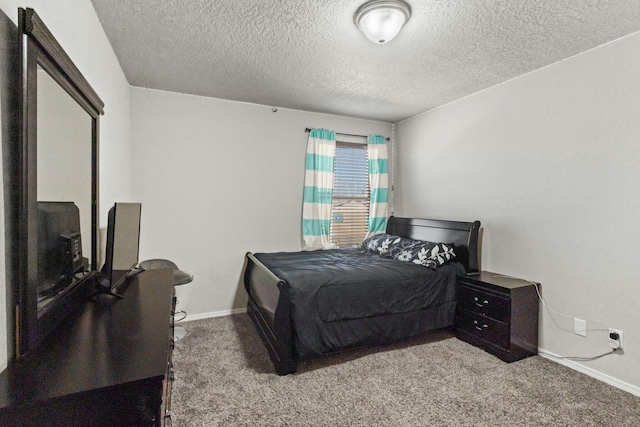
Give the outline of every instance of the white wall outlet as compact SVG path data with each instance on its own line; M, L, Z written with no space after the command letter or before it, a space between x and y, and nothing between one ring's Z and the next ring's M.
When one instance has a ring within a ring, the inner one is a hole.
M586 320L581 319L577 318L574 318L574 333L578 335L586 337L587 333L587 324Z
M609 331L609 339L608 339L610 347L614 349L622 349L623 347L623 333L622 331L610 328ZM618 338L616 340L616 333Z

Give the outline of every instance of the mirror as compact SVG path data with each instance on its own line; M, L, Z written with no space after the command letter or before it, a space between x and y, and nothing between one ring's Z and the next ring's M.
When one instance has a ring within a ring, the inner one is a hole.
M55 250L67 251L63 244L57 247L48 240L61 241L57 235L54 240L45 236L47 230L40 223L46 210L42 209L43 201L52 206L65 206L57 202L73 202L79 213L79 230L74 230L80 233L80 256L84 257L91 254L91 158L91 117L84 110L41 66L37 65L37 197L39 217L38 243L40 247L38 265L38 296L37 301L38 315L43 314L43 309L49 304L73 282L81 279L89 272L88 265L71 273L65 272L64 259L56 266L46 262L48 258L56 258ZM61 231L73 231L70 226Z
M69 314L85 300L97 269L98 145L99 117L103 112L103 103L33 9L19 8L19 30L22 39L20 44L23 67L20 82L22 95L20 151L16 155L17 168L15 206L16 211L13 240L16 254L15 271L17 301L16 314L16 357L21 357L37 347Z

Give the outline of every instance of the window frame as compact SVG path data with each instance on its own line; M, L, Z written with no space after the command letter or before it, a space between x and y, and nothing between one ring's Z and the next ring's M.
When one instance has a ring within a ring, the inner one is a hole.
M368 219L370 210L371 196L369 173L369 160L368 145L364 143L349 142L336 140L336 151L334 161L334 178L331 213L330 241L340 248L357 247L366 236L368 229ZM339 154L343 150L362 150L364 154L364 162L349 169L345 165L358 159L354 152L346 153L343 157ZM354 176L353 185L344 185L344 180L338 175L342 173ZM354 194L348 196L342 195L341 192L350 192L354 193L361 192L367 196ZM344 213L353 213L353 217L344 222ZM344 207L350 203L355 205L352 209L335 209ZM336 221L337 215L341 216L341 221ZM343 181L336 186L338 180ZM365 187L360 186L365 183Z

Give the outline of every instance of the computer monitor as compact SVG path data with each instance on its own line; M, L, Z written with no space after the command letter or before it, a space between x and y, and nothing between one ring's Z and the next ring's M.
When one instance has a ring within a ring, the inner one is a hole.
M105 262L97 282L97 292L110 294L117 297L121 297L116 290L119 284L123 282L132 270L138 263L140 231L141 203L116 203L109 211L108 220Z

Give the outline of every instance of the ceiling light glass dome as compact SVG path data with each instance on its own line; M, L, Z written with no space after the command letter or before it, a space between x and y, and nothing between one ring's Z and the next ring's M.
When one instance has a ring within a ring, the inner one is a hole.
M409 5L403 1L399 0L386 1L378 0L373 0L362 5L357 11L354 17L354 21L360 30L362 30L368 39L375 43L382 45L396 37L402 27L409 19L411 15L411 11Z

